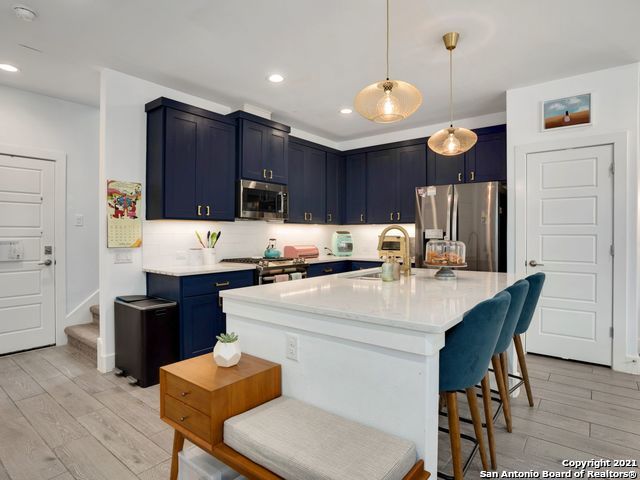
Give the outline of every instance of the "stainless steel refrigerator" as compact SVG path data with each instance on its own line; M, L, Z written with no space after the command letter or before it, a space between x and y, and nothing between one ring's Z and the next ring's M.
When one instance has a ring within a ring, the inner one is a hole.
M424 267L425 244L431 239L446 239L462 241L466 246L466 259L468 270L479 271L506 271L506 186L500 182L487 182L464 184L416 187L416 204L415 259L416 267Z

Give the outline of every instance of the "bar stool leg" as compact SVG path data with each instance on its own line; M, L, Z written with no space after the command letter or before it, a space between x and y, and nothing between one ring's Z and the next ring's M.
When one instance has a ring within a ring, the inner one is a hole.
M482 421L477 401L477 395L474 387L466 388L466 393L471 415L472 417L475 434L479 450L483 468L485 471L489 470L489 466L485 449L483 434Z
M514 335L513 339L518 358L518 361L524 382L527 396L530 408L534 406L534 401L532 393L524 351L520 335Z
M503 410L506 424L507 431L512 433L512 422L509 399L509 395L504 380L501 363L499 355L494 355L492 358L492 364L497 384L498 384L498 389L503 406Z
M449 431L450 440L451 444L452 460L455 480L463 480L463 469L462 462L461 443L459 419L457 400L457 396L456 392L446 392L446 397L448 417Z
M506 388L508 393L510 389L510 383L508 373L509 375L509 370L507 352L505 351L500 354L500 358L501 362L503 376Z
M497 470L497 464L495 446L495 441L493 423L493 415L491 409L491 395L489 377L488 372L483 378L481 382L483 403L489 448L491 463L491 470Z

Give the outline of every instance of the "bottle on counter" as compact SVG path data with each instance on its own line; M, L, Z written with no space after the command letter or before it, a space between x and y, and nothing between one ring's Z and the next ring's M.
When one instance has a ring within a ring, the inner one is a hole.
M401 272L401 266L396 257L393 257L392 261L393 275L393 279L394 281L398 281L400 280Z
M381 280L385 282L389 282L394 281L394 265L392 261L392 256L387 256L384 263L382 264L381 271Z

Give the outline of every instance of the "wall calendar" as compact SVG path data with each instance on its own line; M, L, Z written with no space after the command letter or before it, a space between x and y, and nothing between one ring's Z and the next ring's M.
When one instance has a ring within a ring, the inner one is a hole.
M138 208L141 198L141 183L135 182L131 182L108 180L107 185L107 248L137 248L141 246L142 242L142 225L141 220L138 216Z

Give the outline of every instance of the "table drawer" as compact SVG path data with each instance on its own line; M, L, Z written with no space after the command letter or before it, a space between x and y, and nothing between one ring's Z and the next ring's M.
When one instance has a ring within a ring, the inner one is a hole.
M164 402L164 413L165 417L182 426L206 442L211 443L211 428L210 417L182 402L168 395L165 395Z
M228 289L245 287L254 285L254 276L255 270L249 270L245 271L237 271L233 272L188 276L183 278L182 283L182 296L191 296L211 294Z
M211 400L210 393L197 386L167 372L166 375L165 393L170 396L208 415L210 412Z

